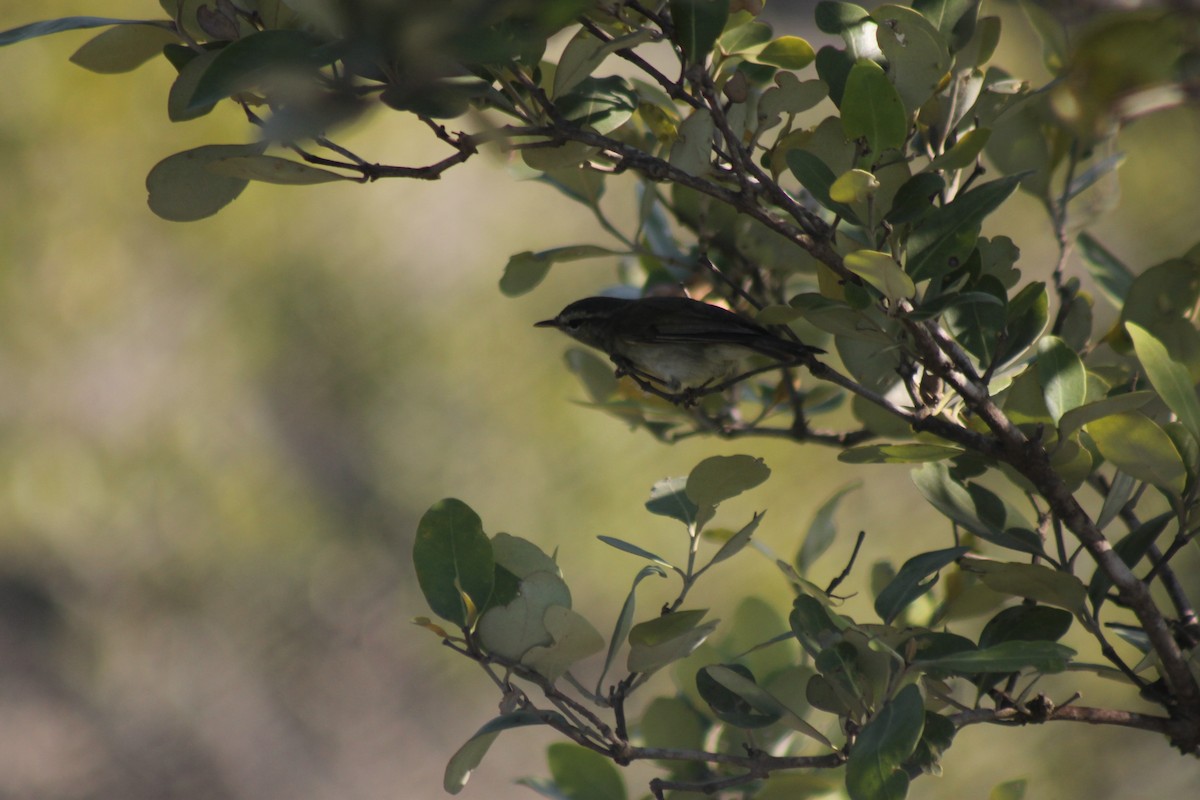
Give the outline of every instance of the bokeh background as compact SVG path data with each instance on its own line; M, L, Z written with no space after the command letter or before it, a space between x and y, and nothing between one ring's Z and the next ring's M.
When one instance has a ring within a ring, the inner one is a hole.
M231 103L199 121L174 126L165 119L165 92L174 71L161 59L125 76L98 76L71 66L66 57L93 34L79 31L0 49L0 689L0 799L365 800L442 797L441 770L451 752L497 711L489 682L408 620L426 612L408 560L416 521L434 500L456 495L479 511L489 532L506 530L555 550L581 612L609 631L638 563L596 541L595 534L617 535L668 555L684 551L681 531L641 507L651 484L713 454L745 452L764 457L775 473L766 485L730 504L719 522L740 526L756 508L771 510L758 536L786 558L795 551L817 505L858 475L826 450L761 441L690 441L667 448L571 401L584 396L560 364L566 340L530 327L569 301L615 281L614 263L585 262L558 267L539 290L514 301L500 296L496 283L510 253L582 242L606 244L587 216L544 185L518 179L499 156L478 157L434 183L396 181L294 188L253 185L219 216L191 224L165 223L145 207L144 175L159 159L198 144L246 142L254 135ZM1200 769L1149 735L1063 726L1035 730L969 729L946 758L946 777L918 781L914 798L982 798L1001 779L1028 777L1033 798L1183 797L1200 786ZM1123 136L1122 206L1097 227L1103 241L1132 264L1145 266L1190 247L1200 221L1195 202L1200 116L1192 109L1140 121ZM900 468L876 467L838 516L844 539L818 564L818 581L838 573L858 528L898 562L947 535ZM501 737L463 795L483 799L533 796L513 779L543 773L544 734L520 732ZM446 155L419 128L380 113L339 138L374 161L420 166ZM785 612L789 593L768 561L748 552L719 569L695 601L727 619L747 586ZM0 5L0 29L67 14L158 17L155 0L8 0ZM1045 276L1054 260L1053 240L1034 202L1017 197L993 228L1015 233L1026 275ZM998 57L1020 74L1040 74L1038 48L1013 6L995 5L1016 35ZM804 33L811 3L775 3L774 19ZM652 609L670 593L665 583L643 588L642 608ZM611 186L613 207L634 197L631 183Z

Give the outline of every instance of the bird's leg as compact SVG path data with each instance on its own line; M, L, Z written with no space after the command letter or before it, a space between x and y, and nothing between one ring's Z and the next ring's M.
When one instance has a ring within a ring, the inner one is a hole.
M671 386L668 382L652 374L639 369L628 359L619 355L610 355L610 359L616 367L615 375L618 379L625 376L632 378L637 385L644 391L662 398L674 404L689 406L694 404L695 399L688 396L688 392L678 393L672 393L653 384L657 383L666 386Z

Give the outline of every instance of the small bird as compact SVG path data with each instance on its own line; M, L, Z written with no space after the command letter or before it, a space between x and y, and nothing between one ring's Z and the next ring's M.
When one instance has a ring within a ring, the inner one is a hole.
M568 305L555 318L534 323L536 327L554 327L588 346L604 351L618 368L618 374L630 374L645 388L648 381L660 384L670 393L690 399L742 374L745 359L757 353L789 365L825 351L777 336L768 329L737 314L714 305L682 297L653 296L634 300L599 296L585 298Z

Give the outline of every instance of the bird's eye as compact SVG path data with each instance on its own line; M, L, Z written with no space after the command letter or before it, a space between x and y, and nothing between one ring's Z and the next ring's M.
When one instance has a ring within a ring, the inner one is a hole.
M580 325L580 320L576 318L572 318L564 321L564 327L570 330L577 330Z

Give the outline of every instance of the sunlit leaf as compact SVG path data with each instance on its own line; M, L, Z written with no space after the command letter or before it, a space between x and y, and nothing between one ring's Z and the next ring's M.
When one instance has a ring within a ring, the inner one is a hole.
M991 561L980 559L966 559L959 564L963 570L979 574L986 585L995 591L1012 596L1034 599L1043 604L1065 609L1080 617L1085 614L1086 589L1078 578L1069 573L1056 570L1044 565Z
M847 269L861 277L890 300L894 302L898 300L912 297L917 292L912 278L904 272L891 256L885 253L868 250L858 250L844 256L844 264Z
M1197 396L1196 386L1186 365L1174 359L1162 342L1142 327L1133 322L1127 322L1125 327L1132 340L1137 357L1151 383L1163 400L1195 438L1200 442L1200 400Z
M633 625L634 616L636 609L636 590L641 581L650 576L666 577L666 571L655 565L649 565L642 568L635 577L633 583L620 612L610 641L603 668L597 680L596 691L598 695L602 694L602 686L604 679L615 660L619 648L624 644Z
M1090 434L1103 457L1129 475L1178 494L1182 492L1186 473L1179 451L1164 430L1141 412L1130 411L1103 417L1085 425L1085 430Z
M787 35L778 38L770 42L760 51L751 58L755 62L777 66L789 70L799 70L805 68L815 60L815 53L811 45L802 37Z
M1046 406L1055 422L1059 422L1064 414L1081 405L1086 397L1087 383L1086 371L1080 357L1058 337L1048 336L1039 341L1036 365L1036 373L1043 390Z

